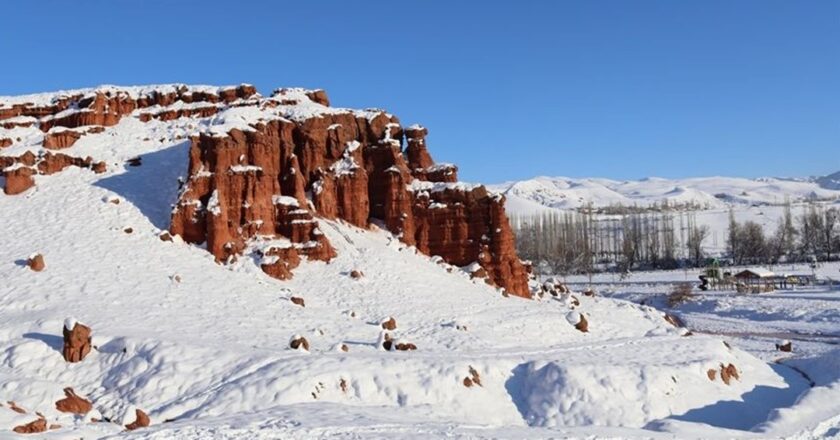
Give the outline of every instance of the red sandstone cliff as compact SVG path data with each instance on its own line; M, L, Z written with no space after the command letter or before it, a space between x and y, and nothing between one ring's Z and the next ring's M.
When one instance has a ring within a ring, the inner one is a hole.
M456 165L435 164L426 146L427 129L416 125L404 129L397 118L380 110L361 111L332 108L323 90L278 89L270 98L262 98L251 85L215 90L180 87L135 92L112 88L56 96L46 102L0 103L0 148L14 147L17 140L3 136L3 131L27 126L44 133L40 148L16 156L0 154L0 169L4 172L6 194L18 194L34 186L36 174L52 174L70 166L89 168L98 174L107 170L104 162L72 156L73 145L84 137L98 134L129 116L145 123L183 118L214 118L211 125L191 138L188 176L172 215L170 231L193 243L204 243L220 263L236 259L251 242L262 254L262 269L271 276L288 279L302 257L329 262L336 252L319 228L318 218L343 221L364 229L376 220L403 241L428 255L439 255L448 263L460 266L480 265L489 282L517 296L529 297L526 269L515 254L513 235L505 213L503 196L489 193L484 187L458 183ZM67 154L48 150L65 149Z
M452 165L435 165L425 145L426 128L414 126L403 130L397 118L380 111L355 112L348 110L333 109L313 115L294 118L279 118L233 129L225 133L204 133L191 138L189 177L173 214L171 231L194 243L207 242L207 248L220 261L226 261L242 251L246 241L257 238L281 238L280 244L270 244L263 251L263 270L278 279L288 278L302 256L327 262L336 254L326 237L320 232L316 217L343 220L358 227L367 228L371 220L379 220L405 243L428 255L438 255L453 265L466 266L477 262L487 273L488 281L515 295L529 297L526 269L516 255L513 234L504 210L504 196L489 193L484 187L457 183L457 168ZM265 105L272 107L300 104L304 96L280 89ZM328 102L326 94L319 90L318 100Z

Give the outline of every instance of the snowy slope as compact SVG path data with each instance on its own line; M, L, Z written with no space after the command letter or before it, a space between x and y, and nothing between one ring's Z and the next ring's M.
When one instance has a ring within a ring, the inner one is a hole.
M789 200L794 202L812 199L840 199L840 188L831 176L817 179L791 179L769 178L752 179L723 177L676 179L648 178L635 181L620 181L605 179L577 179L561 177L538 177L528 180L491 185L494 190L504 192L509 201L512 212L523 214L540 211L536 206L527 206L522 201L530 201L546 207L561 209L573 209L591 204L596 207L615 205L634 206L649 206L666 203L673 205L692 203L706 209L720 209L732 205L754 205L779 204Z
M10 428L34 420L36 410L57 427L48 438L96 438L124 436L122 425L132 420L134 407L150 414L153 426L133 433L136 438L308 438L324 436L418 438L453 436L514 438L560 436L729 438L756 434L710 427L701 419L678 419L724 401L737 401L755 389L788 387L788 379L762 360L710 336L683 337L685 330L669 325L658 310L619 299L576 295L581 303L574 309L589 321L589 333L578 332L567 320L572 300L510 298L459 270L418 254L386 232L319 220L339 256L329 263L303 262L290 282L269 278L247 255L231 266L220 266L202 247L159 240L177 195L177 179L186 173L187 136L198 129L219 130L248 120L248 110L230 109L210 118L142 123L130 116L99 134L86 136L62 152L108 161L108 172L99 175L73 166L56 175L36 177L37 185L19 196L0 195L0 402L15 401L27 414L0 407L0 438L14 435ZM92 327L95 349L82 363L66 364L61 355L61 328L69 316ZM95 411L82 418L55 411L55 403L68 385L93 402ZM415 352L386 352L380 348L381 321L392 316L397 322L395 338L418 345ZM742 376L728 385L708 379L707 371L732 362ZM37 251L45 256L46 270L34 273L25 266L26 258ZM311 345L309 352L289 349L289 339L295 335L305 336ZM473 369L480 377L481 385L464 386ZM142 167L128 167L124 160L141 155ZM305 308L290 302L292 295L304 298ZM348 274L359 269L366 275L357 281ZM38 149L34 142L11 148ZM92 417L114 421L90 423Z

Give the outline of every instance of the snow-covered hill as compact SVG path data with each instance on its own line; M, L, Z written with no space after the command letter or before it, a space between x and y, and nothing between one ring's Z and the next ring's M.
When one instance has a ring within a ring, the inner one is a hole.
M86 167L70 167L51 175L34 175L36 185L15 196L0 196L0 439L16 435L10 429L42 420L51 429L42 438L294 438L573 437L716 438L775 436L812 428L791 416L760 432L726 429L715 423L728 402L747 401L750 394L787 389L786 395L799 393L803 380L791 381L792 369L778 367L711 335L693 334L669 324L660 310L624 300L575 293L529 300L508 295L439 258L425 256L380 227L359 228L338 220L318 219L337 256L329 262L304 260L289 281L269 277L249 254L222 266L200 245L161 240L187 166L191 134L198 130L223 130L231 120L248 116L241 109L220 107L213 117L191 116L143 121L136 111L98 132L89 132L62 153L105 161L108 168L99 174ZM68 317L92 327L92 352L80 363L67 363L62 356L62 332ZM62 412L55 406L67 386L92 403L94 409L83 416ZM24 141L9 148L16 153L44 154L35 127L14 127ZM385 351L382 321L394 317L397 327L389 332L398 341L417 345L414 351ZM128 434L123 425L134 420L136 408L149 413L151 425ZM26 260L35 253L44 255L45 270L31 271ZM306 337L309 350L290 348L290 338ZM724 383L723 372L730 363L739 376ZM588 333L574 327L582 315L588 323Z
M788 200L796 202L814 199L840 200L840 175L836 174L815 179L796 179L766 178L754 179L723 177L715 177L676 179L648 178L634 181L622 181L592 178L538 177L527 180L491 185L492 189L503 192L508 199L507 206L511 212L522 214L540 212L543 207L562 209L573 209L591 204L596 207L614 206L621 205L626 206L679 205L695 204L702 209L721 209L731 205L757 205L780 204Z

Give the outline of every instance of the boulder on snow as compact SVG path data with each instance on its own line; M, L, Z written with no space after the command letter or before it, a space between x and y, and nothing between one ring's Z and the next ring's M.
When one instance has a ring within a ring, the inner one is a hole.
M7 404L9 405L10 409L20 414L27 414L26 410L20 407L13 401L8 401Z
M584 333L588 332L588 322L583 314L575 311L570 311L566 316L567 321L572 325L578 330Z
M775 344L776 348L778 351L787 352L792 352L792 342L788 340L784 341L780 344Z
M310 347L308 341L303 336L299 335L294 335L290 341L290 348L297 350L303 350L308 352Z
M363 276L364 278L364 273L362 271L353 269L350 273L350 277L354 279L361 279Z
M87 414L93 407L91 402L77 395L71 387L66 387L64 391L66 397L55 402L56 408L59 412L71 413L81 415Z
M733 379L740 380L739 372L735 366L731 363L725 366L722 363L720 366L720 373L722 381L727 385L729 385L732 378Z
M403 351L413 351L417 349L417 346L412 343L398 342L393 345L393 346L396 350Z
M383 321L380 323L381 327L385 330L389 330L394 331L397 327L396 321L394 317L389 317L388 319Z
M717 370L713 369L708 369L707 372L707 377L708 377L710 381L714 381L716 378L717 374Z
M595 290L590 287L589 287L582 292L584 296L588 296L592 297L596 295L596 294Z
M43 257L40 253L36 253L29 257L27 261L27 266L32 270L38 272L42 271L45 267L45 262Z
M143 411L139 409L135 409L135 421L126 425L125 424L126 429L130 431L149 426L150 424L150 420L147 414Z
M47 421L43 418L38 418L38 419L27 424L14 427L13 431L19 434L28 434L45 432L47 429Z
M72 363L79 362L83 360L91 350L91 329L72 318L68 318L65 322L63 330L63 356L66 361Z
M302 307L305 307L305 302L303 298L301 297L292 296L290 299L291 302Z
M169 231L162 231L158 236L161 241L168 242L172 242L173 240L171 235Z

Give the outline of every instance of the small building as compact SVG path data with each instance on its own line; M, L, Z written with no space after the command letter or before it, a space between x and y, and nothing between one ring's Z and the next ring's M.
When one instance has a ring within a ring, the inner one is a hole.
M770 281L776 276L773 272L762 269L750 268L752 269L746 269L735 274L734 278L740 282L743 282L747 284L762 284L765 282Z
M775 290L777 278L773 272L762 269L752 268L743 270L735 274L733 277L736 283L738 293L763 293Z

